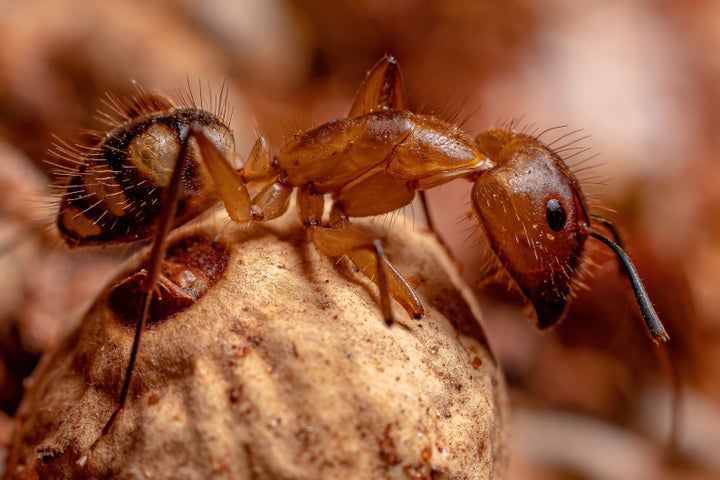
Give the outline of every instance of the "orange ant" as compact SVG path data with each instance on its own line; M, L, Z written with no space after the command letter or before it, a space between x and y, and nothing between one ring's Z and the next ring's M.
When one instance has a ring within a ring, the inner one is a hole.
M474 183L471 196L473 208L497 258L531 304L539 328L551 327L563 319L584 258L586 238L594 237L613 250L626 271L649 333L657 344L669 339L627 254L620 248L614 228L606 219L589 214L579 184L560 156L536 137L506 129L490 130L473 139L454 125L434 116L409 112L396 59L387 55L370 70L354 99L349 115L297 134L272 157L263 137L257 140L244 167L236 171L227 160L234 158L234 137L221 118L193 106L176 107L166 98L141 92L132 102L114 102L121 120L88 152L64 150L59 153L76 164L61 173L66 176L58 218L59 230L70 245L108 244L153 239L148 270L141 287L142 297L131 351L117 407L100 434L105 436L125 404L137 353L165 254L169 232L222 200L231 219L240 223L267 221L285 214L294 190L300 219L317 249L330 257L346 256L379 286L381 311L388 326L393 322L390 298L394 297L415 320L424 316L423 305L411 286L384 255L381 241L354 227L349 219L390 213L411 203L417 193L461 177ZM594 230L590 219L596 219L613 233L614 242ZM251 198L246 183L257 182L263 187ZM333 200L328 218L323 217L326 195Z

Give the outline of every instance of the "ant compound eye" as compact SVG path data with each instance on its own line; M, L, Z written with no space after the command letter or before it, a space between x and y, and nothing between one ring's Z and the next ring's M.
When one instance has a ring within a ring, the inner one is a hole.
M548 226L554 231L557 232L561 231L565 225L566 221L566 213L561 203L556 199L551 199L547 202L546 209L546 217Z

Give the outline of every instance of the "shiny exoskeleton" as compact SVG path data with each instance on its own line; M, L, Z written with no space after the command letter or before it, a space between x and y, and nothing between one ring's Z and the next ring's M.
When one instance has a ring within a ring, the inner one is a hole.
M398 64L388 55L372 68L359 90L347 116L294 135L274 156L260 137L242 169L237 170L229 164L235 154L232 134L221 118L192 106L176 107L162 97L140 93L135 100L119 106L122 119L92 150L73 154L74 167L63 171L65 178L57 226L71 245L100 244L154 239L149 270L143 289L145 304L149 305L169 231L202 213L221 199L230 217L236 222L267 221L285 214L294 191L299 215L311 241L327 256L346 256L380 287L381 311L389 325L392 321L391 296L396 299L413 319L423 317L423 305L409 284L384 255L380 241L353 226L351 218L386 214L409 204L417 193L459 178L473 182L471 204L497 258L532 305L540 329L561 322L584 260L585 242L590 235L614 250L627 272L651 336L657 343L669 340L628 257L618 245L595 231L579 184L559 155L534 136L508 129L489 130L474 139L455 126L435 116L414 113L408 110ZM135 340L118 408L105 429L124 406L135 357L147 315L147 305L138 318ZM250 182L261 187L253 196L246 186ZM330 214L324 217L325 201L331 200Z

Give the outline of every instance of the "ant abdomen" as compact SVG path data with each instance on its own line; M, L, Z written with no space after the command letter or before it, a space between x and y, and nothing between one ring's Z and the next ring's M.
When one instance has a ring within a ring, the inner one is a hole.
M98 144L86 151L66 149L55 154L76 164L73 169L61 168L59 174L66 178L61 191L60 211L57 220L59 230L69 245L87 245L132 242L151 238L162 208L164 191L169 184L185 136L193 125L201 126L212 143L229 158L234 157L234 138L228 127L215 115L193 107L172 108L161 111L149 112L141 107L120 113L136 116L120 124L106 134ZM183 189L177 203L176 226L187 222L218 202L219 197L202 159L196 142L190 139L186 151L187 159L182 176Z
M531 136L506 130L492 130L479 136L477 141L480 148L497 162L497 166L477 179L472 190L472 204L493 250L511 277L534 307L538 328L550 327L563 319L570 294L579 269L584 245L590 227L584 200L576 180L556 153Z

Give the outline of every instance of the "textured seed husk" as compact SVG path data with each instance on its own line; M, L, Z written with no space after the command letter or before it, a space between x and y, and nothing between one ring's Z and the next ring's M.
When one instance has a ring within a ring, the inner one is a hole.
M270 226L241 227L216 218L176 233L175 237L201 232L228 247L229 255L223 277L190 308L144 332L127 405L108 434L100 439L89 457L88 450L114 410L123 379L133 335L132 329L118 320L106 302L109 288L95 302L72 334L37 368L18 413L5 478L177 478L194 479L443 478L478 479L503 478L505 470L506 403L503 379L482 332L477 305L459 279L455 267L433 235L413 229L410 221L397 221L389 233L380 222L363 224L383 240L389 258L417 289L427 313L422 320L413 320L394 302L396 324L387 328L380 315L376 287L346 262L325 257L306 241L305 230L293 220ZM116 280L124 280L139 268L135 260Z

